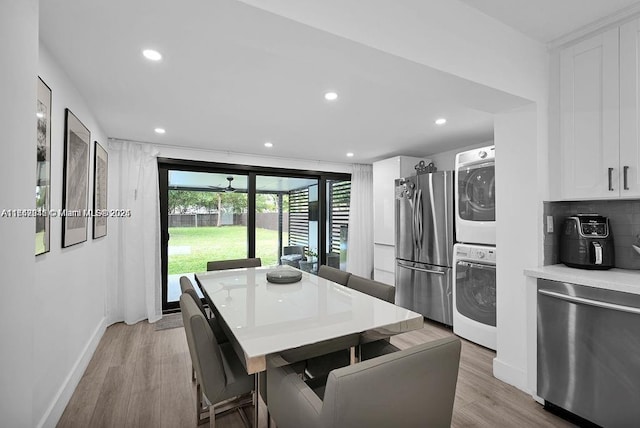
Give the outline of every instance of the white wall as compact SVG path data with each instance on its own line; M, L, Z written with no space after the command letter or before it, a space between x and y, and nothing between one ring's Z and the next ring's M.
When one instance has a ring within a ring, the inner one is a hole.
M526 322L526 295L524 269L538 264L538 244L539 228L542 205L538 199L537 163L538 149L536 145L538 114L536 106L532 105L496 115L494 131L496 150L496 221L498 225L496 237L497 262L497 316L498 334L497 338L498 350L494 365L494 375L498 378L507 381L521 389L527 390Z
M35 209L36 124L35 115L38 48L38 0L11 0L0 2L0 95L0 120L2 124L0 167L0 209ZM43 309L34 305L35 276L34 272L35 232L35 220L31 218L0 218L0 270L2 274L2 294L0 301L0 425L8 427L32 427L33 377L34 356L33 351L34 329L43 324L37 314Z
M88 242L65 250L61 250L61 222L59 218L51 220L51 252L34 257L35 220L31 218L14 219L0 218L0 234L3 244L0 248L0 267L3 273L3 286L0 306L0 425L10 427L55 426L85 368L104 329L104 296L109 281L104 261L107 257L106 239ZM66 76L44 51L39 52L38 32L39 14L37 0L11 0L0 3L0 66L3 71L0 81L0 115L3 125L2 150L0 169L4 185L0 187L0 209L34 208L36 145L35 108L37 75L41 76L52 90L52 185L51 208L61 208L62 167L64 132L64 108L69 107L92 132L93 139L106 143L105 136Z
M111 282L107 262L109 255L107 248L109 237L93 240L91 222L89 222L87 241L65 249L61 249L61 218L51 218L51 251L36 258L31 267L35 272L34 298L31 306L37 319L33 334L33 423L37 426L54 426L64 409L105 329L105 298L107 287ZM68 77L43 46L40 46L39 61L37 72L52 90L52 176L51 209L62 208L62 180L64 145L64 108L69 108L91 132L89 208L93 200L93 142L97 140L106 149L106 136L88 107Z
M455 156L459 153L476 148L488 146L495 144L493 140L492 140L470 145L456 149L451 150L434 154L427 155L426 157L430 158L439 171L454 170L455 166Z

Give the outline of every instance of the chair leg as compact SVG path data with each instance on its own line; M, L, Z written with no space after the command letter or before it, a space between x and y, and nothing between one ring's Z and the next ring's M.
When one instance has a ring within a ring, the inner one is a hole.
M204 399L204 395L201 388L199 382L196 382L196 419L198 425L210 422L210 419L215 419L215 413L212 413L213 409L213 405L209 406L209 416L204 418L201 417L202 415L207 413L207 408L203 405Z
M259 406L258 399L260 388L260 378L259 374L254 374L254 380L253 403L254 407L253 422L253 427L256 428L258 427L259 415L259 410L258 412Z
M209 427L211 428L215 428L215 411L213 403L209 408L210 415L209 418Z

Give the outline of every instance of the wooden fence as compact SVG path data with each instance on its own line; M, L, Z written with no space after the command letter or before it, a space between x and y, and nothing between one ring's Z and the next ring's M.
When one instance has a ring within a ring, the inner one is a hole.
M169 214L169 227L213 227L217 226L218 218L218 213L211 213L209 214ZM278 230L278 213L268 212L270 213L256 213L256 227L271 230ZM247 213L240 214L231 214L227 215L223 214L222 222L222 226L229 225L247 225ZM286 213L282 216L283 226L283 231L288 231L288 216Z

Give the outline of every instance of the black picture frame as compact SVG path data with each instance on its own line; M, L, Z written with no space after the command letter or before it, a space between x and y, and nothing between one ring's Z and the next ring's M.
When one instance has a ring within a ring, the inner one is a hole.
M62 221L62 247L65 248L87 241L87 216L89 185L90 132L74 114L67 108L65 112L65 132L63 178L63 197L62 206L63 210Z
M51 181L51 121L52 91L42 78L38 76L37 83L37 97L36 108L37 134L36 143L37 147L36 170L36 208L37 214L36 219L35 242L35 254L36 256L50 252L50 219L49 215L50 207Z
M93 217L92 238L97 239L107 235L107 205L108 183L108 152L96 141L94 141L94 172L93 195Z

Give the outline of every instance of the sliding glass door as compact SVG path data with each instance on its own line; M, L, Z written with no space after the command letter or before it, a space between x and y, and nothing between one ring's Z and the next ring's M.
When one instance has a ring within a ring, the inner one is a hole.
M159 164L161 221L162 229L163 310L177 309L180 293L179 278L184 275L193 279L193 273L205 271L208 261L253 257L261 258L263 267L287 264L311 273L317 272L318 265L326 263L338 268L345 266L339 260L346 252L345 242L341 241L348 218L348 199L344 198L345 183L350 184L350 175L335 174L162 159Z
M180 292L179 279L184 274L192 279L192 273L206 271L207 261L241 258L246 258L248 248L247 207L247 191L248 175L168 170L168 208L167 281L167 302L175 303L179 301Z

